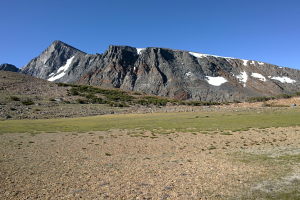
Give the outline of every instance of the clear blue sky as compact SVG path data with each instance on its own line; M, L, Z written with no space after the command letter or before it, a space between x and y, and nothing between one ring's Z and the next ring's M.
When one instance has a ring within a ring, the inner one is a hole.
M20 67L26 64L33 58L37 56L55 40L61 40L75 47L88 53L102 53L110 44L121 45L128 45L136 47L163 47L186 50L210 54L263 61L279 65L300 69L300 0L295 0L0 0L0 23L1 27L0 34L0 63L10 63Z

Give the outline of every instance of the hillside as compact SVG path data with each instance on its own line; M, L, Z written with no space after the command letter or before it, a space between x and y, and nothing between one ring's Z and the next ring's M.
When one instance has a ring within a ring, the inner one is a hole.
M117 107L112 107L108 105L101 104L86 104L85 102L81 102L82 97L69 94L69 87L62 87L57 84L41 79L30 76L12 72L0 71L0 119L24 119L28 118L32 119L43 118L69 117L84 116L97 115L122 112L122 109Z
M194 106L209 105L214 105L219 103L194 101L191 102L179 101L172 99L162 98L151 96L136 92L127 92L117 89L108 89L97 87L82 85L55 83L23 74L6 71L0 71L0 119L23 119L28 118L32 119L43 118L60 118L86 116L119 113L136 113L182 111L190 111Z
M0 119L19 119L62 118L98 115L120 113L137 113L170 112L203 111L226 110L231 110L236 108L247 109L259 109L263 107L273 108L288 107L294 104L299 105L300 103L299 93L291 95L282 95L278 96L250 98L247 102L240 103L236 102L226 102L222 103L214 102L192 101L185 101L146 95L147 94L136 92L128 92L118 89L109 89L85 85L80 85L59 83L55 83L19 73L4 71L0 71Z

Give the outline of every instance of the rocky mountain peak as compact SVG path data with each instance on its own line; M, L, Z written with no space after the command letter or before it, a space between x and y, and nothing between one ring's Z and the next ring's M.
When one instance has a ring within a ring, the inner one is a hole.
M68 60L74 56L86 55L84 54L87 54L65 43L58 40L56 41L55 41L45 50L37 57L33 59L25 66L21 69L22 73L28 74L39 78L48 79L49 75L56 71L62 66L66 64Z
M0 70L7 71L16 72L20 71L18 70L20 69L15 66L11 64L5 63L0 65Z
M53 51L59 51L63 50L68 49L80 52L85 53L78 49L59 40L55 40L47 49L49 50L51 49Z

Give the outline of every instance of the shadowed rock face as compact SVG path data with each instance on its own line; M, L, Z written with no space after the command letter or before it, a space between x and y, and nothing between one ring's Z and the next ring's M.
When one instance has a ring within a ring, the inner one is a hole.
M1 64L0 66L0 70L7 71L15 72L19 72L19 68L18 68L15 66L10 64L4 63L6 64Z
M55 41L39 56L33 59L29 64L22 68L21 72L27 74L52 81L70 83L76 83L93 85L112 88L120 88L125 90L142 92L153 95L166 96L179 99L189 99L207 101L224 101L243 100L249 97L258 96L276 95L284 93L290 93L299 91L300 87L300 71L288 68L284 68L269 64L250 60L245 60L215 56L185 51L162 48L152 48L139 49L127 46L110 46L107 51L102 54L90 55L59 41Z

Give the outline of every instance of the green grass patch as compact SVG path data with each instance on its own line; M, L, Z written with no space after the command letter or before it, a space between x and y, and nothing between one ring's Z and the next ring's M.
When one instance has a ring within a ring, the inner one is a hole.
M164 130L170 130L186 132L193 132L214 131L218 130L219 131L247 130L249 127L256 128L279 127L296 126L300 125L300 109L285 109L287 110L267 111L258 113L253 111L249 112L238 113L234 112L230 113L226 112L213 112L169 113L134 114L107 115L77 118L59 119L24 120L14 120L0 121L0 133L12 133L37 132L76 132L103 131L113 129L134 129L139 128L143 130L148 130L152 131L159 128L161 133ZM195 117L199 115L199 119Z

